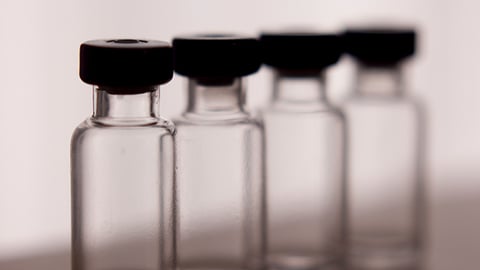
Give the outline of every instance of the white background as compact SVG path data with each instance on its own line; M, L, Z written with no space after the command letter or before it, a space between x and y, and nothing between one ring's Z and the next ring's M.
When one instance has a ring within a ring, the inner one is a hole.
M297 26L305 26L318 29L337 30L346 25L367 21L391 20L416 25L420 32L420 51L409 72L411 93L423 99L429 110L430 122L428 174L430 218L429 225L427 264L431 270L478 269L480 253L480 74L480 2L472 0L350 0L319 1L285 0L166 0L162 1L130 0L0 0L0 266L0 270L31 269L69 269L70 206L69 201L69 142L71 133L77 124L91 113L91 88L78 79L78 47L82 41L99 38L145 38L167 40L178 34L205 32L233 32L254 34L263 29ZM335 101L344 95L352 82L352 63L345 58L329 72L329 92ZM178 76L162 90L162 113L169 118L182 110L184 102L183 79ZM270 82L269 72L264 69L249 79L248 103L251 108L256 108L265 102L269 94Z

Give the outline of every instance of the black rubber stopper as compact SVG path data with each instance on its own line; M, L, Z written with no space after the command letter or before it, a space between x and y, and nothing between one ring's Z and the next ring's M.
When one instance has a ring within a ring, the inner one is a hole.
M343 35L345 40L346 52L364 64L373 65L393 65L415 54L416 35L415 30L411 29L369 28L360 28L358 29L347 29Z
M213 79L230 78L244 76L251 74L257 71L261 64L259 43L255 38L232 35L195 35L191 36L176 37L173 41L174 59L174 69L178 74L190 77L199 78L209 78Z
M337 62L343 52L343 47L341 38L337 35L333 34L307 33L262 33L260 39L264 64L275 68L281 70L293 72L294 71L300 71L304 72L309 71L315 72L320 71L329 66Z
M118 89L115 91L127 94L132 94L146 92L141 88L150 86L159 85L170 81L173 75L173 71L172 48L168 43L159 41L147 40L120 39L116 40L94 40L83 43L80 47L80 77L85 83Z

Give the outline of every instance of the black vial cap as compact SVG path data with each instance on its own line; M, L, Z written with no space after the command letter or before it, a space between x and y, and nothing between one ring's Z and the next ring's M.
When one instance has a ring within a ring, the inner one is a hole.
M332 34L310 33L262 33L260 39L264 64L280 70L294 72L298 71L303 72L311 71L316 73L337 62L343 52L343 47L342 40L338 35Z
M244 76L254 73L258 70L261 64L259 43L256 38L238 36L234 35L193 35L189 36L176 37L173 41L174 59L174 69L178 74L194 78L213 79L230 78Z
M118 39L116 40L94 40L83 43L80 47L80 77L85 83L111 88L115 88L118 94L132 94L146 92L141 88L158 85L171 81L173 74L172 48L167 42L148 40Z
M360 28L358 29L347 29L344 34L346 52L362 63L370 65L394 65L403 60L415 54L416 33L413 29L375 28Z

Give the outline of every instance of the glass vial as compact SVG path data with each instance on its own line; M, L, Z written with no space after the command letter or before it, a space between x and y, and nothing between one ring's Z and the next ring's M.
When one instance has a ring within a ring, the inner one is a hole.
M177 211L176 243L177 251L177 267L181 270L222 270L261 269L264 250L264 206L263 131L258 122L251 118L245 107L245 91L242 77L257 71L260 65L258 43L257 39L232 36L213 35L182 37L173 39L175 66L175 72L188 78L188 98L186 111L176 120L177 182L176 197L178 202Z
M267 180L267 201L268 269L340 269L343 264L345 213L344 191L345 187L344 159L345 145L345 121L342 112L331 104L326 96L325 72L327 67L337 62L342 52L340 38L335 35L315 33L300 33L278 34L266 33L261 36L264 62L274 70L273 94L270 103L263 111L263 120L266 138Z
M416 269L419 257L422 201L422 187L420 176L421 169L422 129L424 125L419 103L405 93L402 66L403 60L413 54L415 49L415 34L413 30L365 29L353 29L346 32L345 36L347 51L357 62L357 74L354 91L344 104L344 110L349 120L349 187L348 191L349 211L349 233L350 237L349 264L354 269Z
M173 125L159 117L159 85L168 82L173 74L171 45L160 41L128 40L96 40L83 43L80 48L80 76L83 81L93 85L94 114L78 126L73 135L71 143L72 235L72 270L161 270L173 269L173 221L172 217L174 180L174 158Z

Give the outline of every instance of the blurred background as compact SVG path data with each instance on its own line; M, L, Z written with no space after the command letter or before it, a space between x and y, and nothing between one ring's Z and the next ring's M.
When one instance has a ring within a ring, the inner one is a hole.
M70 199L69 146L71 133L80 122L92 113L91 87L82 83L78 77L78 48L82 41L100 38L142 38L168 40L178 34L214 32L234 32L253 35L264 29L278 29L284 27L304 27L328 31L340 30L345 26L374 21L413 25L419 30L419 53L409 64L408 76L410 93L422 99L427 106L429 115L428 156L427 166L429 193L428 241L426 263L428 270L477 269L480 252L480 172L480 120L475 116L480 114L480 33L477 28L480 23L480 2L472 0L335 0L329 1L307 0L252 0L236 1L214 0L41 0L1 0L0 6L0 270L22 269L51 270L69 269L70 231ZM328 72L329 96L337 103L352 89L353 62L345 57ZM172 117L183 109L185 98L185 79L177 76L161 90L161 112L166 117ZM248 79L248 104L251 109L256 109L268 100L271 87L271 72L265 68Z

